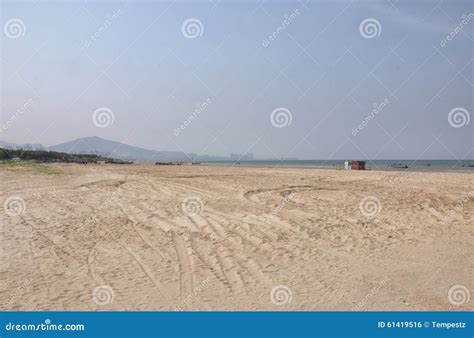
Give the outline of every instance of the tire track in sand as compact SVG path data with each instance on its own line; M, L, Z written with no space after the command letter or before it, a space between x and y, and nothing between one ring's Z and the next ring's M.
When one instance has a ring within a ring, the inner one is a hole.
M130 256L134 259L139 266L142 271L147 277L157 288L162 295L167 301L171 301L173 298L167 290L159 281L154 274L151 268L145 263L143 261L131 248L127 246L122 244L107 228L105 230L112 240L128 252Z
M183 298L193 293L194 293L194 263L192 257L192 250L191 245L186 233L180 235L173 231L173 239L175 244L175 248L177 255L179 263L180 273L180 296Z

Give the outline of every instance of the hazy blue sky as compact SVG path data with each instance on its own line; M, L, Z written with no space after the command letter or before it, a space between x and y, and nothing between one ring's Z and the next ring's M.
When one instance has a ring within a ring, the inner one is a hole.
M301 159L352 158L384 159L389 158L473 158L474 105L473 101L474 47L474 2L469 0L397 1L214 1L145 1L131 2L60 1L2 2L1 99L0 140L21 143L38 143L52 145L80 137L95 135L147 148L222 155L252 151L257 157L297 157ZM93 120L94 112L103 106L113 112L113 122L100 129ZM277 111L292 120L271 120L271 112L278 108L288 109ZM183 32L183 23L192 18L197 25ZM373 112L374 104L379 106L378 112Z

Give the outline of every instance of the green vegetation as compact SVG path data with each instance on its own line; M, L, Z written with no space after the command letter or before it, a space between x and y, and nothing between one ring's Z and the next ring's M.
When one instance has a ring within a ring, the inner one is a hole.
M42 150L32 150L10 149L6 149L0 148L0 161L12 161L16 160L49 163L97 163L98 161L113 162L113 159L107 158L99 155L91 154L70 154L58 152Z
M5 170L32 171L43 174L52 175L60 174L63 172L59 168L55 168L47 165L33 162L18 162L6 161L4 162L0 162L0 170Z

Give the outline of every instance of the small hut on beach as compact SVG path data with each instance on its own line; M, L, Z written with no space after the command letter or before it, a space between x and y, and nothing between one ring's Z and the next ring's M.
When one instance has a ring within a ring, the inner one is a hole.
M346 160L345 162L344 160L344 169L347 170L365 170L365 161Z
M365 161L351 161L351 170L365 170Z

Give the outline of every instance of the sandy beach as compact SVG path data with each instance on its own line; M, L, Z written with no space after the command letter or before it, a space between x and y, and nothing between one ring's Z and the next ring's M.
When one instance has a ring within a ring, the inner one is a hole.
M265 168L193 165L171 166L137 165L56 165L0 166L0 206L1 241L0 280L0 306L2 310L172 310L402 310L472 310L474 302L468 291L473 289L473 245L474 175L463 173L412 173L284 168L277 169Z

